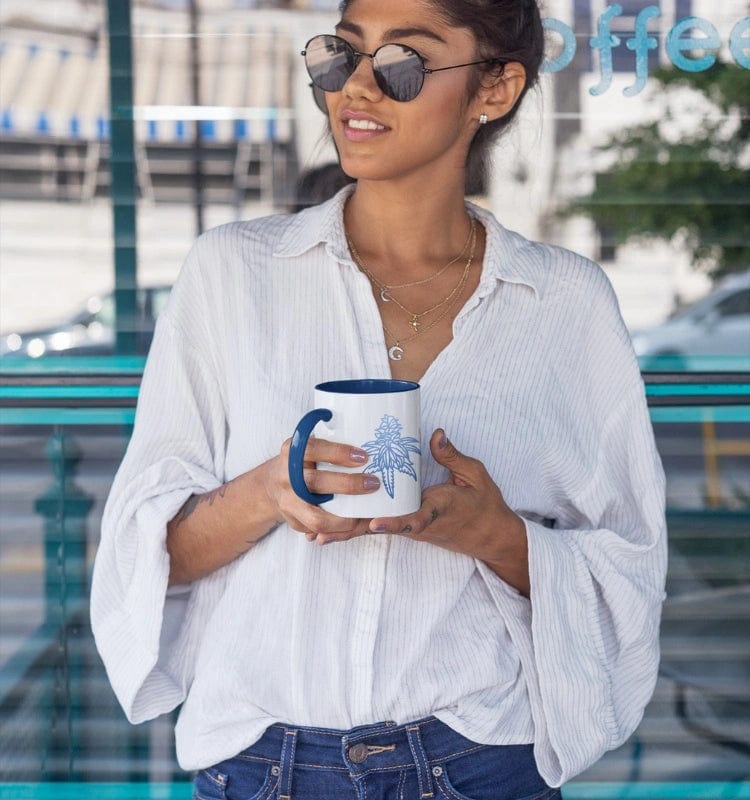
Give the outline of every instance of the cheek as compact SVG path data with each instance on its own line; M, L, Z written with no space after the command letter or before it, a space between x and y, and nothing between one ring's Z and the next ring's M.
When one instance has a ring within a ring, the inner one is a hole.
M468 117L472 104L466 82L459 74L439 74L427 75L422 92L419 97L420 102L419 116L429 120L435 120L439 127L452 127L456 129L461 128Z
M422 143L425 147L429 142L436 145L439 143L448 146L457 141L463 139L468 132L469 124L466 105L461 96L457 96L446 93L441 95L435 91L436 97L425 98L428 102L421 104L419 109L415 108L409 115L408 122L409 132L415 135L415 144Z

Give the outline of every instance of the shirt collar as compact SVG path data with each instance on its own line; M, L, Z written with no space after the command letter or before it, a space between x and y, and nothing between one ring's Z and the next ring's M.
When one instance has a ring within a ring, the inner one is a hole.
M468 203L469 210L484 226L487 236L482 277L480 283L480 294L484 288L488 292L496 282L501 281L528 286L534 291L537 299L541 299L547 278L548 265L544 246L502 226L491 212L472 203Z
M324 244L328 252L339 260L347 262L351 260L349 254L344 230L343 213L346 202L355 187L353 183L343 188L329 200L319 205L309 207L293 216L274 252L274 257L293 257L301 255L319 244Z
M501 281L528 286L541 298L546 280L547 264L543 246L503 227L490 211L468 202L469 211L483 224L487 233L487 243L483 273L480 283L480 292L490 290L496 281ZM293 257L301 255L319 244L324 244L328 253L342 263L352 264L345 235L343 220L343 210L346 202L356 185L352 184L342 189L328 201L295 214L273 253L277 257Z

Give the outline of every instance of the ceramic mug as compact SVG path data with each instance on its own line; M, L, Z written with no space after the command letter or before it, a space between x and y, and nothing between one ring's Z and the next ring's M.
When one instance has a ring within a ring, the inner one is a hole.
M303 416L295 430L290 448L288 466L292 488L299 497L309 503L320 505L328 512L343 517L368 518L409 514L419 509L421 502L420 388L415 382L384 379L360 379L325 382L315 386L315 408ZM379 476L382 485L377 491L366 495L322 494L310 492L304 481L303 468L305 450L314 429L316 437L361 448L369 454L369 460L361 467L349 468L319 462L316 469L353 473L369 473Z

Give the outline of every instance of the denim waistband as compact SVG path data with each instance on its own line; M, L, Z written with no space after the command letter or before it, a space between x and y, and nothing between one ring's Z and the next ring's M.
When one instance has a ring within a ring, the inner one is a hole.
M373 770L414 768L416 759L425 765L447 761L488 747L465 738L434 717L430 717L402 725L386 722L355 728L347 731L280 724L273 724L256 743L240 754L239 758L252 758L272 762L284 761L286 752L293 747L292 759L296 767L322 767L344 770L352 774ZM532 744L503 746L503 750L513 751L517 758L532 753Z

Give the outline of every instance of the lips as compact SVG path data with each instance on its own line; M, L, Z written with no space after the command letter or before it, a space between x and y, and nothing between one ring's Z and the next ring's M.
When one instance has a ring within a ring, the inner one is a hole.
M365 113L348 110L341 113L341 119L346 137L352 141L364 141L384 133L390 130L385 124L371 115Z

